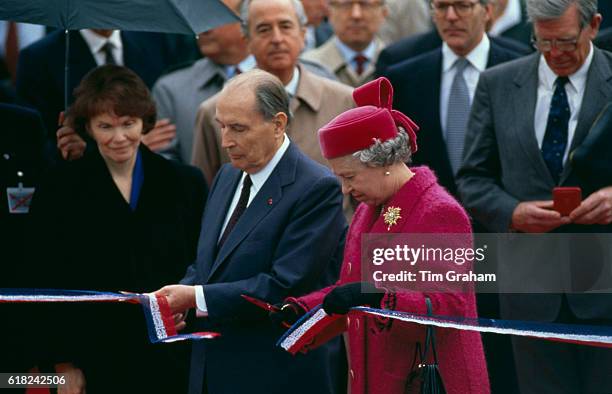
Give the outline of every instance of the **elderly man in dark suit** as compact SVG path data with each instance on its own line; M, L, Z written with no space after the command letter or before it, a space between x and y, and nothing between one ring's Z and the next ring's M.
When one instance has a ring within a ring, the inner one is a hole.
M269 321L266 313L242 299L243 294L277 304L290 295L306 294L337 279L346 225L342 212L342 198L339 184L328 169L305 156L285 133L290 121L289 98L281 81L262 70L254 70L232 78L218 97L215 117L221 128L222 143L231 161L220 169L214 181L203 219L205 229L201 234L197 259L179 285L166 286L156 293L166 295L173 313L182 313L195 307L199 316L195 329L220 331L222 338L208 342L196 342L193 347L190 393L201 393L203 382L206 393L334 393L347 382L340 375L344 365L339 340L306 355L293 357L274 345L284 330Z
M494 232L542 233L610 232L612 217L612 187L605 187L590 194L566 217L553 209L552 189L557 186L582 186L581 181L572 167L571 152L581 145L597 115L612 96L612 54L596 49L591 42L598 32L601 20L596 0L527 0L527 10L533 22L538 53L497 67L482 74L477 88L465 142L466 149L463 166L458 175L458 187L463 202L474 217ZM504 295L500 298L502 317L523 320L538 320L582 324L611 324L612 298L610 294L575 294L568 286L577 276L563 277L562 260L569 258L570 269L577 269L587 274L592 264L602 264L602 260L571 260L572 243L557 243L554 248L540 250L529 245L529 254L543 252L536 264L523 268L519 259L508 260L520 248L514 244L514 250L500 246L499 269L500 280L521 270L520 280L533 284L540 293L551 287L550 283L533 282L535 277L530 269L548 270L547 279L554 287L556 293ZM513 344L521 393L549 393L612 392L612 350L593 348L514 337ZM520 290L514 287L509 292Z
M395 91L394 107L410 116L421 128L419 135L419 150L413 157L413 162L427 165L433 169L442 185L452 193L456 195L455 174L458 169L463 150L462 145L470 107L480 73L485 69L519 57L516 53L507 50L490 40L485 33L485 26L491 17L492 7L490 1L467 3L462 1L454 2L452 7L446 6L448 2L435 0L431 3L434 10L434 22L443 42L442 47L397 64L387 69L385 75L391 81ZM462 64L461 77L468 96L464 106L459 108L453 92L454 83L460 63ZM457 125L452 115L459 109L463 109L463 123ZM462 3L470 4L465 10L460 8ZM461 133L455 137L449 133Z
M376 66L376 74L380 76L386 74L387 69L393 65L420 55L424 53L440 47L443 43L444 37L440 34L438 28L431 31L408 37L391 44L380 53ZM503 34L488 38L497 45L497 46L522 55L528 54L532 52L532 48L512 38L505 37ZM480 0L472 4L480 3L483 4L494 3L489 0L480 1ZM472 2L461 1L459 3L469 4ZM431 2L432 7L435 2ZM486 26L490 25L489 21Z

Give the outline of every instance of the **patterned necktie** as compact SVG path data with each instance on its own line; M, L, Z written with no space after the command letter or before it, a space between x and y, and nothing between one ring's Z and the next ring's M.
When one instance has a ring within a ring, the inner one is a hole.
M464 145L464 141L470 110L470 101L468 87L463 75L464 71L468 64L467 58L459 58L455 63L456 72L451 86L447 111L446 137L447 151L453 174L456 174L461 164Z
M551 101L550 110L547 122L546 129L541 149L543 158L556 184L559 182L560 176L563 170L563 159L568 140L568 126L571 113L565 88L566 83L569 81L568 77L558 77L555 83L556 87Z
M357 54L353 59L354 60L356 64L356 68L355 70L357 75L361 76L363 73L365 69L365 65L368 60L367 57L361 54Z
M252 186L252 180L248 174L244 179L242 187L240 196L237 204L229 220L221 238L220 239L218 245L218 250L220 250L222 246L225 242L233 229L242 215L246 210L249 199L251 186Z
M117 64L112 52L113 45L109 42L106 42L102 48L101 47L101 52L103 52L105 56L104 63L105 64Z

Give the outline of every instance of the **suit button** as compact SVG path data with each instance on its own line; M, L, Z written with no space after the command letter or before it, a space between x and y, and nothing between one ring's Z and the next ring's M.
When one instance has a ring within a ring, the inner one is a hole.
M355 374L353 369L350 370L351 379L355 379Z

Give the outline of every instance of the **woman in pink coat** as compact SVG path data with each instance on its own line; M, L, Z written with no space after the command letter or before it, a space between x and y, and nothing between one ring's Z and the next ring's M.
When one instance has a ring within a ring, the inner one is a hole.
M425 326L350 312L350 307L363 305L427 315L426 298L430 298L434 315L477 317L474 292L422 292L396 288L382 292L361 292L374 285L362 282L361 265L362 235L377 233L464 233L469 244L459 245L471 248L470 222L464 210L437 182L435 175L426 167L409 168L405 163L416 150L416 125L404 115L391 109L392 87L386 79L380 78L355 90L354 97L358 107L339 115L318 132L322 151L336 175L341 179L343 193L350 194L361 203L357 208L347 236L343 262L339 281L334 285L299 298L288 298L281 311L271 316L273 320L291 323L307 311L322 303L327 314L346 314L346 324L332 332L327 331L305 349L313 348L332 336L348 331L347 345L349 356L349 385L351 394L391 394L407 392L406 384L411 371L416 344L425 338ZM435 328L436 346L440 372L447 394L489 393L489 383L480 333L453 329ZM466 270L469 263L460 268Z

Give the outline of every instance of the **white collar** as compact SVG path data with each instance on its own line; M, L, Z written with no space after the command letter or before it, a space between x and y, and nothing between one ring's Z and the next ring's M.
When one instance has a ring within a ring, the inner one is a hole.
M479 44L465 57L471 66L476 68L480 72L484 71L487 65L490 48L490 41L486 34L483 34L483 37ZM443 72L449 71L454 65L459 56L452 51L445 41L442 47L443 61L442 68Z
M585 90L588 71L592 62L594 52L592 43L590 43L589 53L583 65L573 74L569 76L569 82L579 93ZM539 84L540 86L544 86L547 90L553 91L555 87L554 86L557 76L548 65L543 55L540 55L539 68L538 66Z
M334 42L338 49L346 64L348 64L354 60L355 56L360 54L366 57L367 60L370 61L375 58L376 50L376 43L374 38L370 43L363 51L359 52L352 49L345 44L336 36Z
M300 72L298 67L295 67L294 72L292 78L289 83L285 85L285 89L290 96L291 97L297 96L296 95L299 81L300 77Z
M227 79L229 79L236 75L236 68L239 68L242 73L249 71L256 67L256 61L253 55L249 54L248 56L236 65L225 65L224 68Z
M252 181L255 194L261 189L285 153L289 146L290 142L288 137L285 133L283 142L272 158L261 170L256 173L249 175ZM241 185L247 173L244 173L240 183Z
M107 38L102 36L95 33L91 30L87 29L81 29L80 33L90 49L93 54L98 53L107 42L110 42L114 48L121 50L122 48L122 42L120 32L119 30L114 30L111 35Z
M492 36L497 36L501 34L510 28L521 23L522 19L522 11L521 7L520 0L508 0L507 6L501 16L497 20L488 33Z

